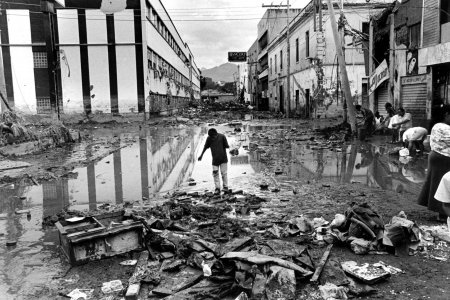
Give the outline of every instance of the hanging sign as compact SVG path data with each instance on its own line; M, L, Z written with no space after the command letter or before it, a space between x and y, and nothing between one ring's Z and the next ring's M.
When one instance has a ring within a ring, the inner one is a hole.
M372 94L379 85L389 78L389 73L388 66L386 60L383 60L383 61L376 69L370 77L369 80L370 87L369 88L369 94Z
M231 62L246 62L247 60L247 53L245 52L228 52L228 61Z

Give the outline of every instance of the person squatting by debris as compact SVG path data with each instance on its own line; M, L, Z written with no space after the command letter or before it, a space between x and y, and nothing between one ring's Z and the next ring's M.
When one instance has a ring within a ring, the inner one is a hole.
M356 105L355 107L356 111L361 113L363 115L364 121L364 127L366 130L367 135L372 135L372 134L375 130L375 117L372 111L366 108L364 108L360 105Z
M202 152L198 159L200 161L201 161L206 150L209 148L211 149L213 170L213 175L215 186L215 193L220 194L220 185L219 170L222 176L223 186L223 190L226 194L229 191L228 186L228 180L227 176L228 162L226 151L229 147L229 145L225 135L218 133L215 128L208 129L208 137L206 141Z
M414 155L418 150L422 154L423 154L424 148L424 144L423 144L426 138L428 133L427 129L426 129L422 127L414 127L407 129L403 134L402 138L404 145L404 147L408 149L410 154L410 155Z

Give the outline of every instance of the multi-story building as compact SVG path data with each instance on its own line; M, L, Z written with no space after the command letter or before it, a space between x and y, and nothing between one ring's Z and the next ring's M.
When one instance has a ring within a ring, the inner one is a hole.
M444 0L424 0L422 5L419 6L423 8L422 19L422 29L420 33L421 41L421 46L418 52L418 66L426 67L428 76L425 84L427 88L427 118L434 123L434 114L441 104L450 104L449 90L450 82L450 1Z
M281 31L286 27L288 20L288 11L285 9L268 9L258 23L257 38L257 48L258 54L256 68L258 78L256 79L257 85L257 103L256 105L259 109L264 110L269 108L269 58L268 45L272 43L278 36ZM289 14L289 20L292 20L296 15L300 13L301 9L290 9ZM249 63L253 63L253 61L249 61Z
M251 105L256 106L257 102L256 100L257 88L257 66L258 48L258 44L256 40L252 45L247 52L247 65L248 71L246 89L246 98Z
M379 111L381 115L386 115L385 105L388 101L397 108L402 107L413 116L413 126L427 126L430 112L430 103L427 99L427 83L429 79L426 68L423 64L424 59L418 57L419 49L421 44L422 18L422 0L410 0L402 3L397 2L392 4L371 19L371 28L370 47L373 51L370 57L371 75L369 80L371 87L369 92L370 108L374 111ZM379 74L387 74L380 78Z
M276 38L269 42L267 48L268 56L268 93L270 110L286 112L289 100L291 115L298 115L306 117L330 117L342 114L343 98L339 101L337 91L339 82L336 49L331 27L330 15L326 5L322 4L320 10L311 0L295 17L290 23L289 28L290 57L288 57L287 28L283 29ZM338 18L340 10L344 18L339 22L345 33L344 45L345 49L345 58L350 86L355 104L362 103L363 91L367 90L367 80L368 70L365 59L368 51L366 42L369 35L369 16L381 10L377 3L384 3L384 1L372 1L368 3L364 1L357 1L351 3L345 2L342 11L336 4L334 7ZM287 68L288 58L290 62L290 74L287 74ZM287 80L290 80L290 93L287 92Z
M185 105L192 99L200 99L200 72L195 63L193 55L188 46L181 37L160 0L126 0L126 9L112 14L105 14L100 9L102 1L66 0L55 6L55 11L50 13L53 23L57 57L56 62L49 62L46 49L47 34L43 25L45 15L41 10L41 0L25 0L16 3L12 1L2 5L0 20L3 56L4 75L8 102L12 107L25 113L33 114L50 112L49 69L57 74L56 78L60 111L67 113L106 113L151 112L158 113L171 112Z

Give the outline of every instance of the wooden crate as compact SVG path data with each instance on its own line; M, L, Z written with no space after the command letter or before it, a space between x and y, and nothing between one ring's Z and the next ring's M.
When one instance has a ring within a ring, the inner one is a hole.
M77 265L86 263L90 261L125 253L135 250L143 250L143 227L142 223L125 218L122 211L119 212L109 213L86 218L80 221L72 223L65 221L56 223L59 233L60 244L63 251L72 265Z

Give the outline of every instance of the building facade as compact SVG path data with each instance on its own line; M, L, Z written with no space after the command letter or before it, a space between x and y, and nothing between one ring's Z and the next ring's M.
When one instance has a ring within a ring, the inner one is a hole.
M427 92L427 118L431 127L436 121L437 113L441 104L450 104L450 96L449 98L450 86L450 2L445 0L423 0L421 40L421 46L418 52L418 66L426 68L428 77L426 82Z
M268 9L258 23L257 36L257 52L258 54L256 68L257 76L256 80L257 86L257 102L256 106L261 110L269 110L269 56L268 47L278 36L281 31L286 27L288 18L288 11L285 9ZM292 20L295 16L301 12L301 9L291 9L289 13L289 20ZM250 63L254 63L251 60Z
M170 112L186 105L191 99L200 99L200 72L195 63L194 57L187 44L183 41L160 0L127 0L125 9L117 13L105 15L100 9L102 1L66 0L55 7L55 11L49 15L53 20L55 44L58 60L49 63L46 47L46 34L43 21L45 16L40 10L40 0L26 0L17 5L12 2L2 6L0 22L2 33L1 39L7 99L10 105L21 112L31 114L51 112L49 85L49 73L56 72L58 101L60 113L113 113L146 112L161 113Z
M290 23L290 58L287 54L287 32L286 27L281 31L278 38L274 39L268 46L268 93L270 110L285 113L288 108L288 100L290 103L290 114L305 117L332 117L342 115L344 99L338 91L340 82L335 43L332 32L329 12L326 5L322 5L319 10L312 0ZM354 103L362 104L364 91L367 90L367 81L368 69L366 65L367 50L367 43L369 35L369 19L371 14L381 10L377 3L369 3L364 2L344 3L342 14L345 18L338 22L345 33L344 41L346 66ZM287 74L287 59L290 59L290 75ZM290 80L290 93L287 92L287 80ZM339 17L339 7L334 5L337 17Z
M431 104L427 99L427 83L430 79L430 75L422 64L418 54L422 43L422 0L411 0L401 3L397 2L371 18L371 46L372 52L370 66L372 72L369 80L372 84L370 91L370 108L375 111L379 111L381 115L386 115L385 105L388 101L397 108L402 107L413 116L413 126L426 126L429 119ZM375 79L382 73L386 75L382 81Z
M257 66L258 48L258 44L256 40L252 45L247 52L247 66L248 70L246 90L246 97L252 106L257 106Z

